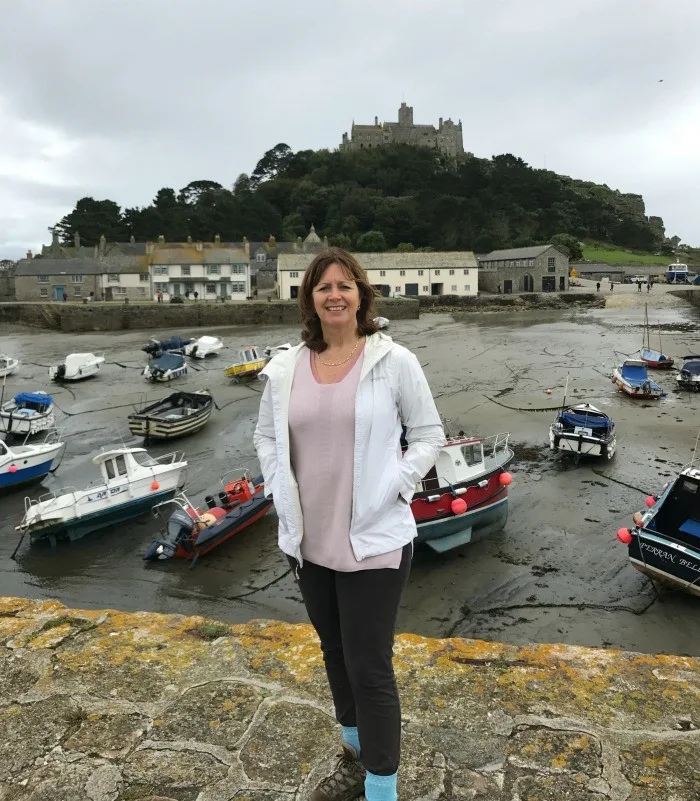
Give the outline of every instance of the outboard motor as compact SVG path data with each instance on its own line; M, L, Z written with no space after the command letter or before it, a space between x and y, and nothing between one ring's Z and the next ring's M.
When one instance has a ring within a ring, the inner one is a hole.
M210 509L214 508L218 505L217 502L213 496L210 495L205 497L205 502L206 506Z
M166 560L173 557L180 545L186 550L191 550L191 539L195 525L194 520L186 511L178 508L170 517L166 525L166 536L151 544L144 555L143 560L150 561Z

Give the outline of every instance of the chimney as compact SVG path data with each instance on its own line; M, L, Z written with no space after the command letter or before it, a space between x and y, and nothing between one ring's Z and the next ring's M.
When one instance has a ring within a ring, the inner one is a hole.
M27 259L29 260L33 259L33 254L31 250L28 250L26 256Z
M154 247L154 243L150 241L146 241L146 254L148 255L152 255L153 253Z
M439 118L439 128L442 128L443 126L443 118Z
M214 241L215 245L219 246L220 244L220 235L218 234L216 234L214 238Z
M378 122L378 116L375 116L375 120L374 125L378 127L379 123Z
M135 237L136 236L132 235L130 237L130 244L134 245L135 243Z
M203 245L202 241L197 241L196 246L196 250L200 252L203 250Z
M74 246L76 250L79 250L81 246L81 242L80 235L78 231L77 230L74 234Z
M106 246L106 239L103 233L100 237L99 244L99 252L100 256L105 254Z
M158 244L165 244L165 240L164 235L159 235L158 238Z
M58 233L56 229L54 228L50 230L52 230L52 245L57 246L59 245Z
M249 242L245 236L244 236L242 240L242 248L245 253L250 257L250 249Z

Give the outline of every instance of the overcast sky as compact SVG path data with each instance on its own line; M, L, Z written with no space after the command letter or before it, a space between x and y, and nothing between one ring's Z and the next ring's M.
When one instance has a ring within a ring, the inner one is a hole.
M414 122L436 124L440 116L463 121L465 149L483 158L509 151L533 165L643 195L648 214L663 216L668 236L676 234L689 244L700 245L700 70L697 57L700 5L696 0L295 0L24 0L3 4L0 56L0 258L15 258L47 241L48 231L84 195L115 200L123 207L148 204L161 186L179 189L194 179L212 179L230 187L241 172L251 172L263 152L282 141L294 149L336 148L352 122L395 120L402 99L414 107Z

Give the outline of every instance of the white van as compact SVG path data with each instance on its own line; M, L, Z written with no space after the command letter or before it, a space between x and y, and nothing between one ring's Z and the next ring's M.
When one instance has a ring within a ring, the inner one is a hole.
M638 275L636 276L632 276L630 280L631 285L632 284L636 284L639 282L645 284L647 283L647 276Z

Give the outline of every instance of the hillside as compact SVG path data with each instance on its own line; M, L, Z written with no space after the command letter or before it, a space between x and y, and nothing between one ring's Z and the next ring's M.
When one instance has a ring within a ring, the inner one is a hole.
M283 143L264 154L251 175L241 175L230 190L211 180L194 181L179 191L162 187L148 207L121 209L116 201L85 198L56 226L64 242L70 242L78 230L85 245L95 243L103 233L110 241L134 236L139 242L163 235L167 241L212 239L218 233L224 241L267 240L270 234L283 241L305 236L311 224L333 243L369 252L395 247L487 251L491 249L536 244L563 233L629 249L656 252L663 246L665 236L662 218L646 216L643 197L529 167L522 159L506 154L483 160L470 155L455 161L426 148L397 145L365 151L292 151Z

